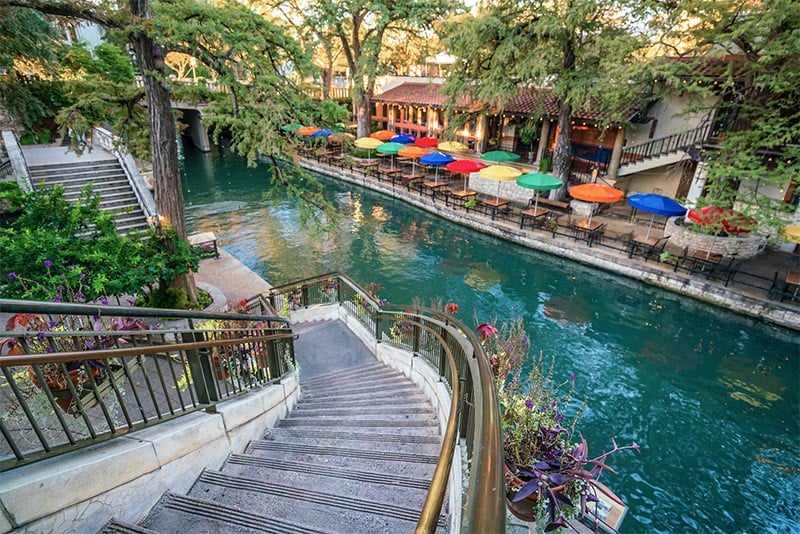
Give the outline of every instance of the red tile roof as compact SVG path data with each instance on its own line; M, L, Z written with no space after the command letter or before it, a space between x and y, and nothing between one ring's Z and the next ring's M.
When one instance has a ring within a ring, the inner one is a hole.
M438 108L443 106L446 97L440 93L441 84L406 82L374 97L372 101L408 105L414 105ZM515 99L505 106L503 112L509 114L529 115L538 112L551 117L558 117L558 98L548 89L540 89L526 88L519 91ZM588 106L574 112L572 117L577 120L595 121L612 120L611 115L602 109L599 101L595 100ZM637 109L632 105L628 116L632 116ZM463 107L468 107L466 100Z

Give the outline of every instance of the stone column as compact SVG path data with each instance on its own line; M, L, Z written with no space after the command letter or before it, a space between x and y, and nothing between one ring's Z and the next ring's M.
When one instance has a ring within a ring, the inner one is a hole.
M625 138L625 130L624 126L620 126L617 131L617 132L607 173L607 177L614 180L618 179L618 175Z
M543 156L546 149L550 131L551 123L550 119L543 119L539 142L536 155L535 161L539 162Z

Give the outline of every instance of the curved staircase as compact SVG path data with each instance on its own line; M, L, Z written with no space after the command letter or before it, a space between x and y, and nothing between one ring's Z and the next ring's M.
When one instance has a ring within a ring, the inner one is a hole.
M344 533L413 532L420 515L441 446L438 420L423 393L406 376L380 363L340 321L299 325L300 336L295 343L301 378L302 399L285 420L248 445L243 454L231 454L219 471L204 470L186 496L167 492L138 526L111 521L102 532L263 532L286 533L340 532ZM437 531L448 531L448 517L440 516Z

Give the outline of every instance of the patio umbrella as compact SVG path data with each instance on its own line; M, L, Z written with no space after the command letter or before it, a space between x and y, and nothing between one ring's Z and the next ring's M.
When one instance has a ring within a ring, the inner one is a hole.
M453 152L466 152L470 149L468 146L462 143L455 141L448 141L444 142L439 142L438 148L441 150Z
M464 174L464 190L467 191L467 178L470 173L479 171L481 169L488 166L484 163L476 160L466 159L458 160L446 165L446 169L451 172Z
M439 143L437 138L433 137L423 137L414 141L414 145L424 148L437 148Z
M635 209L647 212L652 214L651 219L645 239L648 239L651 231L655 216L658 215L668 217L684 215L687 210L675 200L669 197L663 195L646 193L630 195L627 200L627 204Z
M479 174L484 178L497 181L498 183L498 187L496 196L496 200L499 200L500 182L514 180L522 174L520 170L513 167L502 165L490 165L479 170Z
M416 139L413 135L403 134L398 134L390 138L390 141L397 143L404 144L410 144L415 143Z
M782 236L789 241L796 243L800 243L800 226L796 225L791 225L789 226L785 226L781 231Z
M393 161L394 155L398 153L399 150L404 149L405 145L395 142L386 142L377 147L376 151L382 154L387 154L391 155L391 167L393 170Z
M594 183L587 183L569 188L569 193L573 198L584 201L594 203L613 203L621 200L624 196L624 192L620 190L604 184ZM591 225L592 214L593 210L590 210L589 221Z
M389 141L395 134L393 132L386 130L381 130L371 133L369 137L383 141Z
M490 151L483 154L479 157L483 160L498 163L511 162L515 162L520 160L520 155L507 151L500 150L496 151Z
M563 185L561 180L558 178L549 174L541 173L530 173L519 176L516 180L516 184L524 188L535 190L535 204L534 209L538 210L539 193L542 191L546 191L559 188Z
M356 139L354 143L355 146L362 149L366 149L368 152L368 159L371 159L371 155L370 151L375 149L383 143L382 141L369 137L364 137Z
M420 159L420 163L435 167L435 183L438 183L438 168L455 161L453 157L447 154L440 152L434 152L421 157Z
M303 136L309 136L320 130L320 128L319 127L311 126L305 126L298 128L296 131L297 134Z
M323 137L327 139L333 132L331 130L322 128L318 130L310 135L310 138L314 139L317 138L321 138Z
M294 132L303 126L300 124L294 123L292 124L288 124L281 126L281 130L285 132Z
M412 158L412 176L415 172L415 167L416 159L428 154L430 151L417 146L411 145L405 147L398 151L397 155L404 157Z
M755 219L735 210L718 206L706 206L700 209L692 209L688 211L687 216L689 219L708 231L712 236L712 240L706 255L707 259L710 255L717 237L720 233L734 234L749 233L756 223Z

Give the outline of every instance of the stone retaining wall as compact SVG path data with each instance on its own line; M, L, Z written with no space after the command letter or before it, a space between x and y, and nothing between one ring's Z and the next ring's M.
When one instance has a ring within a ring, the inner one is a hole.
M703 250L726 257L734 255L739 259L747 259L762 253L767 242L765 237L755 234L747 234L739 236L714 236L697 232L691 230L691 226L682 224L682 217L675 217L668 221L665 228L665 235L670 235L670 244L682 248L687 247L691 250Z

